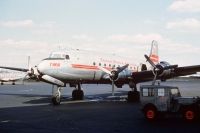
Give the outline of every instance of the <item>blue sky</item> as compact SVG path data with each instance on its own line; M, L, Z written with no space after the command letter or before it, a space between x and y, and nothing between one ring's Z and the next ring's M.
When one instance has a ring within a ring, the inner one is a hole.
M145 61L143 55L149 53L150 45L152 40L157 40L159 47L159 52L161 60L167 60L172 64L177 63L181 65L189 65L200 64L200 61L198 60L200 48L200 0L170 0L166 1L156 0L151 1L143 0L17 0L1 0L0 3L0 60L0 64L5 65L21 67L27 67L27 56L31 55L31 65L35 65L43 58L47 57L50 52L60 47L66 48L66 47L92 50L97 51L104 51L108 53L115 53L136 60Z

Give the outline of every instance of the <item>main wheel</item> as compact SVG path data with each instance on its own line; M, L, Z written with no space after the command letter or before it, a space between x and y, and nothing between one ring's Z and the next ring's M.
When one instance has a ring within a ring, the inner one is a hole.
M197 118L197 114L194 108L190 107L189 107L185 109L184 108L182 115L184 120L185 120L189 122L195 121Z
M75 100L83 100L84 94L83 90L73 90L72 95L72 99Z
M60 105L61 99L59 95L54 96L56 97L52 97L52 103L55 105Z
M147 106L146 108L145 106L144 112L145 118L150 121L152 121L156 120L157 116L157 111L155 107L151 106Z

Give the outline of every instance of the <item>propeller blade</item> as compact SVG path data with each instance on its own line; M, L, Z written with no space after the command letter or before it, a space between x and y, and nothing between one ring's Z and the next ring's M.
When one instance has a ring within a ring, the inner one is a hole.
M117 72L118 74L124 70L130 65L128 64L125 65L121 67L116 68L118 69Z
M114 80L112 80L112 96L114 96Z
M112 75L111 71L108 70L102 67L98 66L99 69L106 73L110 75Z
M98 66L99 69L108 74L109 74L112 84L112 96L114 96L114 83L116 79L115 80L116 75L117 77L119 73L126 69L129 65L130 64L127 64L121 67L118 67L117 70L110 71L102 67Z
M156 66L146 54L144 55L146 59L149 63L150 63L152 67L156 69L157 67Z
M26 78L29 74L27 73L22 80L23 86L24 84L24 82Z

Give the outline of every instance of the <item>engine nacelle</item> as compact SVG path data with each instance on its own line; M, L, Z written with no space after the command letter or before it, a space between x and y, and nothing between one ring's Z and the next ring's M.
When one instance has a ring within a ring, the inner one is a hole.
M118 76L117 80L121 78L123 78L121 79L127 78L132 76L132 72L131 72L128 70L123 70L122 72L118 74Z
M163 70L171 66L168 62L162 61L160 63L155 66L160 70Z
M162 79L160 80L164 81L168 78L174 73L174 69L178 67L178 65L171 65L167 62L164 61L160 62L160 63L156 65L156 67L158 70L159 74L157 75Z
M28 71L28 73L29 77L37 80L40 80L41 75L40 74L37 68L37 66L33 67Z

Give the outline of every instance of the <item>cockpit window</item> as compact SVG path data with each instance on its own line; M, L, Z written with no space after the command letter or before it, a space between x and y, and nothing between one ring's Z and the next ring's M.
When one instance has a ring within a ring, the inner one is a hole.
M69 56L69 55L64 56L67 58L65 59L70 59Z
M62 55L60 54L52 54L51 53L50 58L62 58Z
M65 59L69 60L70 59L69 55L67 55L63 53L51 53L49 57L51 59Z

